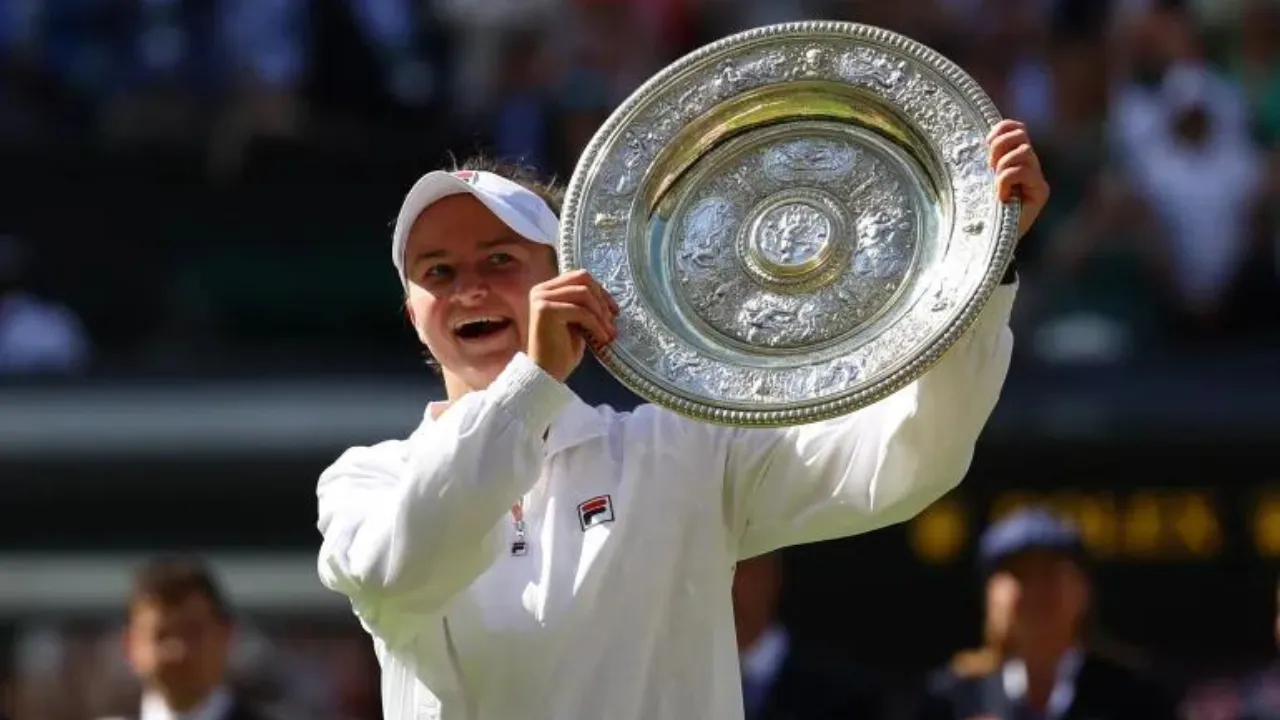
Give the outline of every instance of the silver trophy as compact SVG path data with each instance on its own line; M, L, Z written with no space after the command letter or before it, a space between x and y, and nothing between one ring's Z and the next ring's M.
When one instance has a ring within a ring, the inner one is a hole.
M739 426L783 426L831 418L878 401L920 376L942 356L978 315L1006 270L1016 238L1018 206L999 203L984 137L1000 115L977 83L946 58L915 41L876 27L832 22L806 22L765 27L726 38L680 59L643 85L611 116L589 144L572 177L563 212L560 256L563 269L587 269L621 305L618 340L599 354L603 363L624 385L650 401L697 419Z

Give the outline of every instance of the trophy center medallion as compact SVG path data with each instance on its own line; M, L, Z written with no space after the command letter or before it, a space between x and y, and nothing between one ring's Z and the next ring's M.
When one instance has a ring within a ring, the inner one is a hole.
M834 196L818 188L798 187L771 194L755 204L747 214L738 231L737 252L742 265L750 276L763 286L781 292L805 294L826 286L837 279L848 262L855 239L848 235L855 230L848 212Z
M758 263L769 273L786 277L809 272L822 263L830 254L834 223L828 214L812 204L804 202L788 202L772 208L761 215L750 232L750 249Z

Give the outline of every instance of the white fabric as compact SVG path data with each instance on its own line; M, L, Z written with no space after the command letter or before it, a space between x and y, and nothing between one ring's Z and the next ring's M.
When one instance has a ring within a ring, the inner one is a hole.
M420 178L410 190L402 204L393 233L393 262L403 283L406 278L405 253L409 234L418 217L435 202L452 195L469 193L478 199L506 225L525 239L554 247L558 243L559 223L557 216L542 198L522 185L490 172L464 170L455 172L433 171Z
M628 414L589 406L519 353L488 389L461 397L434 420L430 413L408 439L349 449L319 479L320 578L327 587L346 595L373 640L382 668L383 703L388 720L568 719L742 718L744 708L730 588L736 562L782 547L863 533L910 519L959 483L968 470L976 440L999 396L1013 347L1007 323L1016 288L1002 285L974 326L928 374L880 403L828 422L784 429L739 429L699 423L647 404ZM522 498L529 529L529 554L512 556L510 506ZM577 506L597 496L609 495L615 520L582 528Z
M142 699L139 720L222 720L232 709L233 701L230 692L225 688L219 688L190 712L180 713L172 710L160 696L152 693L145 694Z
M1083 652L1078 648L1073 648L1063 655L1058 662L1055 681L1044 715L1045 720L1061 720L1070 709L1075 697L1075 683L1083 662ZM1014 659L1004 665L1002 673L1002 682L1007 698L1019 703L1025 698L1028 688L1028 681L1025 663L1019 659Z

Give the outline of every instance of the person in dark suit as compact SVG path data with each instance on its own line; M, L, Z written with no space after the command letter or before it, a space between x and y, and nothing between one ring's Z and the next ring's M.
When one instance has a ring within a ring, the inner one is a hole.
M1087 640L1093 591L1085 548L1076 529L1041 509L1020 511L990 528L980 541L979 560L986 587L986 648L957 655L950 665L930 676L917 719L925 720L1175 720L1178 698L1137 664L1102 650Z
M161 559L148 564L136 574L129 604L125 641L127 660L142 686L140 709L135 720L267 720L265 716L238 697L229 685L228 664L234 628L234 620L230 607L210 570L197 560L179 559Z
M776 552L741 562L737 565L732 590L747 720L862 720L883 717L884 699L869 677L844 664L806 652L795 646L789 633L776 617L780 590L781 560Z

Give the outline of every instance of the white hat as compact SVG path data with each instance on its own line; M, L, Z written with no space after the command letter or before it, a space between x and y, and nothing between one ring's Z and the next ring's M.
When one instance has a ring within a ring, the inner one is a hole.
M393 261L402 282L406 282L405 254L410 230L422 212L440 199L465 192L475 197L512 230L527 240L554 247L558 244L559 220L546 202L534 192L517 183L487 171L460 170L455 172L435 171L426 174L415 183L404 200L396 222L393 238Z

